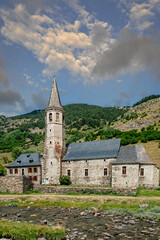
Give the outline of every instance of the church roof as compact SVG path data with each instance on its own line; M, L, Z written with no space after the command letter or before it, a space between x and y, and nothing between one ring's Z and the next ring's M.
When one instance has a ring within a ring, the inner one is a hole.
M40 154L38 153L24 153L26 154L21 154L15 161L7 166L8 168L13 167L19 167L34 166L39 166L41 165L40 158Z
M154 164L152 160L145 150L143 146L141 145L129 145L127 146L122 146L120 149L120 151L116 160L112 165L117 164L132 164L136 163L147 164Z
M62 161L75 160L79 160L96 159L115 158L117 157L119 151L121 139L111 139L109 140L93 141L89 142L71 143L68 148L68 151L66 155L63 159Z
M48 107L55 107L62 108L60 99L58 90L55 77L54 78L54 79L51 92L49 103Z

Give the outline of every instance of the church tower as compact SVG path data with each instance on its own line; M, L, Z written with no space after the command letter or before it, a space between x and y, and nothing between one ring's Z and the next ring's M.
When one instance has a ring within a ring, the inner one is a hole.
M61 103L55 77L54 78L51 93L48 107L45 110L45 142L44 155L42 159L42 184L59 184L59 178L61 174L61 160L64 155L65 151L65 130L64 115L64 111L61 105Z

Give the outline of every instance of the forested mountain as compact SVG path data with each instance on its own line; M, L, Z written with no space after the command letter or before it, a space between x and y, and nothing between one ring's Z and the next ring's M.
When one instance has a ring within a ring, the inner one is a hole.
M153 140L160 140L160 98L153 96L140 100L144 103L138 104L134 107L121 108L113 107L102 107L93 105L81 104L70 104L63 107L65 111L66 133L66 144L78 141L89 141L116 138L122 138L122 145L132 144L140 142L145 142ZM44 117L44 110L36 110L30 113L13 117L6 118L3 116L0 117L0 152L9 152L16 147L21 147L27 151L38 151L43 152L44 140L45 136L44 131L45 122Z

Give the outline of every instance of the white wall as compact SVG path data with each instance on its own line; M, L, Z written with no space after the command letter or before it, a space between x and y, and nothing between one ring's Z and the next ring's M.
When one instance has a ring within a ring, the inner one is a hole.
M70 169L71 171L71 177L70 177L72 184L77 185L88 185L93 186L91 185L100 186L110 186L111 176L111 167L112 167L111 163L116 160L114 159L104 159L100 159L96 160L91 160L67 161L63 161L62 164L62 173L63 175L67 175L67 170ZM104 168L108 168L108 175L106 176L104 176ZM88 177L85 177L85 169L88 169Z

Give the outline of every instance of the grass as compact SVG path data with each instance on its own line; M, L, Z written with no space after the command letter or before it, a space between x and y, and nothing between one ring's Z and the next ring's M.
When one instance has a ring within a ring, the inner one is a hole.
M57 240L62 239L65 235L65 229L55 228L46 226L38 225L27 223L14 222L4 221L0 221L0 237L6 238L10 238L18 240L31 240L29 239L35 240L41 237L42 238Z
M2 164L4 166L9 165L12 161L13 163L13 160L11 156L11 152L7 153L0 153L0 164ZM4 158L7 157L8 159L8 163L5 163L3 158Z
M15 200L7 201L0 201L0 206L6 205L6 204L10 207L28 207L26 206L35 207L58 207L60 206L64 208L69 208L74 207L84 209L89 209L93 207L97 208L101 210L117 209L118 208L125 209L129 209L133 211L135 211L139 209L139 205L144 204L149 204L149 208L160 207L160 203L159 198L154 200L148 199L139 199L135 197L136 198L128 198L126 197L125 199L117 198L112 199L98 198L97 199L93 198L82 198L78 196L74 198L63 197L59 197L57 194L54 199L55 200L48 199L50 198L33 199L33 197L28 195L29 196L25 197L19 196L19 198Z

